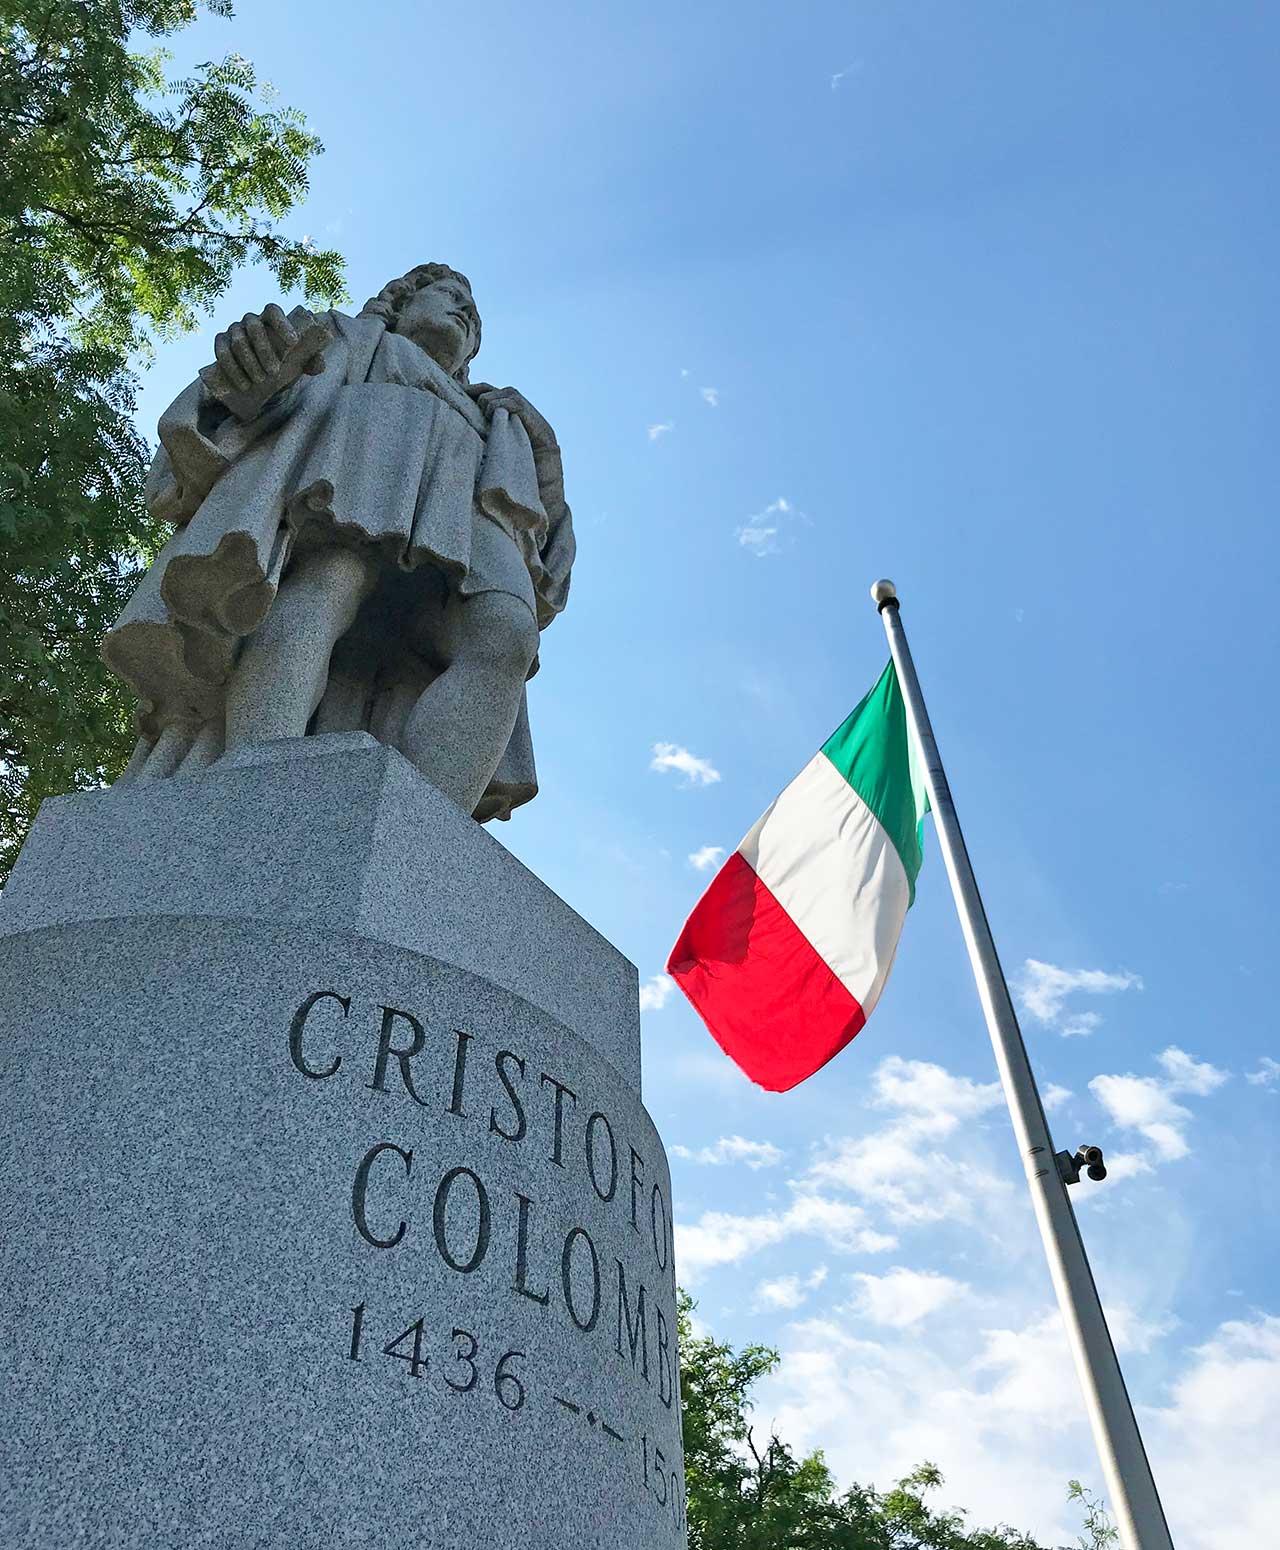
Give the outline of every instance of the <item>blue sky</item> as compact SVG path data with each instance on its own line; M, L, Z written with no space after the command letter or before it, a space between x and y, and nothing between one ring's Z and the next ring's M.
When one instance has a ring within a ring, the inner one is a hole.
M207 20L178 40L177 66L238 49L308 115L328 146L294 229L345 251L355 304L416 262L442 258L470 275L485 323L478 375L523 389L557 428L581 547L570 608L548 635L530 701L543 793L497 836L635 960L645 984L646 1099L673 1157L683 1276L718 1335L777 1344L784 1358L759 1411L796 1442L824 1447L841 1477L886 1483L927 1456L945 1469L947 1499L1048 1535L1069 1533L1065 1479L1098 1480L954 915L933 838L893 978L869 1027L837 1062L787 1097L755 1091L720 1056L690 1010L653 977L708 876L689 857L731 846L875 679L887 654L867 584L893 576L990 912L1061 1145L1097 1139L1119 1160L1112 1179L1077 1202L1181 1550L1261 1545L1280 1511L1280 1299L1276 1222L1280 1049L1272 1013L1276 633L1277 67L1280 15L1256 4L738 4L377 6L244 2L235 23ZM146 425L210 355L212 327L275 298L269 277L243 274L204 334L164 346L143 398ZM660 744L690 753L692 775L652 768Z

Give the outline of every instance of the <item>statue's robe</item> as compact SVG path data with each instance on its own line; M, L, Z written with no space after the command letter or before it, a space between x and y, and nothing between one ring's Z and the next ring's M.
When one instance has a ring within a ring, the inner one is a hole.
M103 659L137 691L141 758L164 732L191 744L185 768L210 763L223 745L226 685L244 640L264 620L292 558L315 542L375 546L381 559L378 584L332 655L328 684L310 731L366 730L394 746L415 698L448 663L440 626L446 595L499 591L523 599L543 629L565 605L575 548L571 518L559 488L540 487L536 457L521 421L499 409L489 417L418 345L387 330L381 318L332 313L322 373L301 378L248 423L238 422L197 380L165 412L146 494L152 511L177 527L103 642ZM537 791L526 708L522 705L510 743L475 816L503 817Z

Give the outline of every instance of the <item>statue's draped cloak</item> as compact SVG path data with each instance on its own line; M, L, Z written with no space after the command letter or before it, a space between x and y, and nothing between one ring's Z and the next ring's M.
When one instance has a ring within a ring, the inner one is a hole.
M103 645L104 660L138 693L138 729L149 743L169 728L195 744L222 743L226 684L241 646L266 615L290 561L300 548L318 542L376 546L383 559L377 586L332 657L328 687L312 724L315 731L366 730L394 745L412 702L448 662L438 630L445 596L497 591L522 598L542 629L564 607L574 551L571 517L564 506L548 514L540 495L534 454L522 423L501 409L490 417L414 342L387 331L381 318L329 313L333 336L320 375L303 377L245 425L234 419L197 381L184 391L160 420L160 446L148 480L150 509L179 528L143 578ZM537 791L527 714L523 704L510 743L476 816L503 817Z

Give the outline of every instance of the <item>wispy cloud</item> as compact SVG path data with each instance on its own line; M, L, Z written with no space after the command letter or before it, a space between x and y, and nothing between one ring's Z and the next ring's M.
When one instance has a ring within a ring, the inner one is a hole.
M766 1141L755 1141L736 1135L721 1138L712 1146L705 1146L695 1151L680 1145L671 1146L671 1154L697 1164L715 1166L734 1163L743 1163L752 1171L775 1166L783 1159L784 1153L773 1143Z
M779 552L789 544L795 523L808 523L808 519L786 496L780 496L758 513L752 516L741 526L734 530L739 546L758 557L762 558Z
M719 401L719 390L714 387L701 387L700 394L705 403L712 408L718 407Z
M1167 1085L1171 1091L1188 1093L1197 1096L1208 1096L1228 1080L1228 1073L1207 1062L1199 1062L1178 1047L1172 1045L1157 1056L1157 1061L1164 1071Z
M653 745L650 769L662 774L673 770L686 776L686 784L704 786L721 781L721 774L709 760L694 755L687 749L672 742L660 742Z
M1258 1070L1246 1073L1246 1082L1253 1086L1270 1087L1280 1083L1280 1063L1268 1056L1262 1056Z
M1144 987L1141 977L1128 971L1112 972L1095 969L1066 969L1028 957L1014 987L1022 1007L1040 1022L1055 1029L1063 1037L1087 1036L1095 1031L1102 1021L1100 1014L1092 1011L1067 1011L1067 999L1075 994L1106 995Z
M795 1310L807 1300L811 1292L823 1285L829 1275L826 1265L819 1265L807 1278L794 1274L762 1282L756 1287L755 1307L787 1311Z
M650 424L647 429L648 439L652 442L658 440L661 436L674 430L674 422L670 421Z
M1101 1074L1091 1080L1089 1086L1117 1128L1137 1130L1150 1144L1156 1161L1175 1161L1191 1152L1185 1133L1193 1114L1177 1100L1178 1095L1207 1096L1228 1081L1228 1074L1206 1062L1199 1062L1177 1047L1169 1047L1156 1058L1163 1075Z
M939 1065L892 1056L882 1061L873 1078L874 1105L892 1114L887 1124L868 1135L834 1139L810 1168L805 1181L813 1188L838 1188L879 1209L896 1225L915 1225L972 1218L975 1200L1007 1192L1009 1185L970 1156L962 1173L956 1170L948 1141L963 1123L976 1120L1002 1102L999 1083L983 1084L951 1073Z
M688 862L696 871L705 872L716 866L725 854L725 848L721 846L706 845L688 855Z
M651 977L639 988L639 1006L641 1011L660 1011L665 1007L675 988L674 982L668 975L660 973Z
M855 1204L801 1191L787 1209L751 1215L707 1212L694 1224L678 1224L675 1229L676 1259L681 1277L690 1283L707 1270L718 1265L737 1263L752 1254L798 1235L815 1235L832 1248L841 1252L881 1253L895 1248L898 1239L868 1227L865 1210Z
M760 557L777 552L780 528L777 518L790 514L792 506L786 497L779 497L762 512L737 529L736 534L739 544Z
M900 1329L909 1327L968 1291L966 1284L941 1274L926 1270L919 1271L898 1266L880 1276L860 1272L852 1278L857 1288L852 1307L857 1314L875 1324Z
M1096 1468L1062 1321L1055 1310L994 1302L995 1286L973 1275L973 1290L954 1293L937 1311L905 1326L863 1324L843 1313L787 1324L779 1340L783 1361L759 1392L758 1409L799 1453L819 1446L839 1479L891 1479L909 1459L930 1458L962 1492L974 1523L1013 1520L1046 1544L1076 1543L1077 1520L1063 1493L1064 1476ZM1280 1319L1259 1317L1223 1324L1201 1348L1186 1352L1164 1347L1159 1372L1172 1380L1160 1409L1149 1399L1142 1422L1153 1457L1164 1462L1161 1480L1171 1520L1184 1525L1177 1543L1200 1550L1269 1544L1280 1509L1280 1484L1270 1466L1280 1431ZM1109 1299L1108 1313L1121 1351L1150 1351L1175 1332L1159 1308L1137 1308ZM1047 1451L1028 1422L1043 1413L1055 1416L1055 1447Z
M1059 1084L1051 1083L1042 1095L1042 1101L1045 1109L1051 1111L1059 1107L1072 1098L1073 1094L1071 1090Z

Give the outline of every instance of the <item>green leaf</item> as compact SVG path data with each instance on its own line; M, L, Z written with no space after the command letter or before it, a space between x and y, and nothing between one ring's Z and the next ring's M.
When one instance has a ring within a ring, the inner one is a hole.
M262 94L253 65L234 52L170 83L163 49L136 50L138 34L161 40L193 23L199 11L230 18L230 0L9 0L0 13L0 535L0 882L6 874L42 797L110 780L127 760L133 741L130 697L98 658L98 644L166 535L144 505L142 492L150 451L132 423L138 368L162 340L192 328L244 263L264 262L285 291L297 288L316 305L345 301L341 257L294 239L282 225L306 195L310 163L322 150L300 112Z

